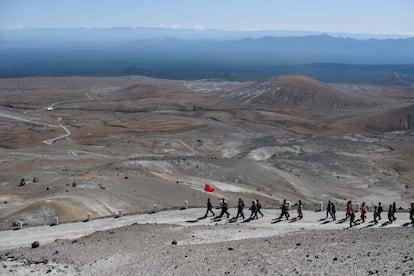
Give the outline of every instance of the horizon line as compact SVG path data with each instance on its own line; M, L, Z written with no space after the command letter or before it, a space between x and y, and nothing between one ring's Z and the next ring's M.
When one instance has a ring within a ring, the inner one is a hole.
M393 36L410 37L414 37L414 32L399 32L397 31L388 33L368 32L349 32L331 31L309 30L300 30L296 29L292 30L282 29L226 29L199 27L195 26L191 27L181 26L113 26L103 27L95 26L59 27L32 27L17 26L13 27L8 27L4 28L0 27L0 31L16 31L39 30L72 30L81 29L96 30L100 29L104 30L117 29L157 29L164 30L185 31L206 32L210 31L229 32L239 32L252 33L263 32L302 33L308 33L334 35L345 35L368 36L368 35L375 36Z

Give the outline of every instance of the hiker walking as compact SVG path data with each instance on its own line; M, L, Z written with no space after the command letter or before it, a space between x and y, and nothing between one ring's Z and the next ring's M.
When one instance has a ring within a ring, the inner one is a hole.
M214 217L215 215L215 214L212 209L213 207L211 203L210 197L209 199L208 197L207 204L207 208L206 212L205 217L207 217L209 212L211 212Z
M388 219L391 224L393 221L393 208L392 204L389 205L388 214Z
M412 202L411 205L410 215L411 225L412 223L414 227L414 202Z
M352 209L352 202L350 201L347 202L346 211L346 221L349 217L350 218L351 213Z
M378 220L381 220L381 214L383 210L383 208L381 204L381 202L379 202L378 205L378 211L377 209L378 215Z
M336 208L333 202L331 202L331 215L333 219L334 222L336 219Z
M288 207L286 202L286 198L285 200L284 198L283 203L281 206L281 213L279 217L280 220L284 215L286 218L286 220L288 220L290 216L288 212Z
M255 212L256 218L258 213L261 215L262 218L264 216L262 212L261 211L262 206L261 205L259 201L260 200L256 200L256 214Z
M354 223L355 225L355 214L353 210L352 211L352 207L349 215L350 219L350 229Z
M255 199L254 201L253 199L252 204L250 208L251 212L250 218L249 218L250 220L255 218L258 219L257 212L257 205Z
M396 220L395 214L396 212L396 204L397 203L393 202L392 207L392 213L393 221Z
M326 215L325 219L327 219L329 215L332 216L331 209L331 202L329 199L326 210Z
M221 208L221 212L219 216L220 218L225 214L227 215L227 219L228 217L229 219L230 215L228 211L228 205L224 198L222 200Z
M378 216L378 207L376 206L374 206L373 219L375 224L379 222L377 220Z
M243 210L245 206L245 205L242 199L240 197L238 201L238 207L237 205L238 212L236 216L236 221L240 215L243 219L244 221L245 217L243 211Z
M303 206L301 200L299 200L298 203L298 208L297 210L299 219L302 219L303 218L302 207Z
M366 214L367 211L365 206L365 202L363 202L361 207L360 209L361 215L360 217L363 223L365 222Z

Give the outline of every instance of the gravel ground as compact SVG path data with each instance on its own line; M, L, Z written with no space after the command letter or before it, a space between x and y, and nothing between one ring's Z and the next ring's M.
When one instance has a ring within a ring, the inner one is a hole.
M73 240L61 240L33 249L23 248L1 252L0 275L180 275L352 275L405 275L414 274L414 227L349 229L333 230L300 230L295 232L283 233L264 238L250 238L239 240L199 244L190 242L197 239L196 233L210 232L213 236L215 232L226 231L245 231L244 225L240 224L197 225L193 226L151 224L135 225L95 233L85 237Z

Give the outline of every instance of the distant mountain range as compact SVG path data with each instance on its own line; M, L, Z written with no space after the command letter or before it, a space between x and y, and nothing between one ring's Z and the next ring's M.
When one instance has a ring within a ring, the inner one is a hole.
M394 72L399 72L414 80L414 38L386 39L361 39L336 37L324 34L300 36L301 32L293 33L251 32L227 32L216 30L199 31L195 30L152 29L142 28L114 28L112 29L45 29L0 31L0 77L31 75L114 75L137 74L165 78L189 79L208 78L247 80L265 79L271 76L296 73L305 74L324 81L365 82L377 81ZM280 35L274 36L255 37L269 34Z
M320 32L316 31L307 31L293 30L289 31L275 30L257 30L245 31L210 29L188 29L166 28L136 27L116 27L112 28L46 28L28 29L0 30L0 37L9 40L30 38L32 40L67 40L67 39L80 41L103 40L160 39L171 38L197 40L203 39L214 40L238 40L246 38L279 37L306 36L326 34L335 37L351 38L364 40L369 39L397 39L410 37L409 35L395 34L373 34L351 33Z

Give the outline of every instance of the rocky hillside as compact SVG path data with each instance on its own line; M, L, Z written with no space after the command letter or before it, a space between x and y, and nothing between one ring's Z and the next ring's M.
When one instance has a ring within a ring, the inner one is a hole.
M250 107L272 108L273 107L294 107L302 109L334 109L348 107L362 107L371 105L372 104L355 96L351 96L339 91L327 84L302 75L286 75L260 82L255 83L249 86L231 92L230 95L237 98L241 101L243 106Z

